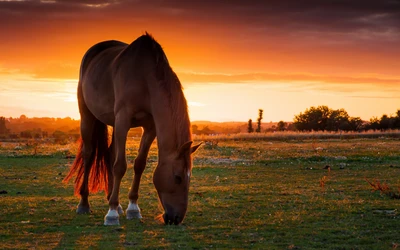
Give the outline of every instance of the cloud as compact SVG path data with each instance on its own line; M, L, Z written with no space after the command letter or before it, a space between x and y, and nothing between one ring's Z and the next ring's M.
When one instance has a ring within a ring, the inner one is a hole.
M281 74L259 73L228 75L219 74L209 75L178 73L185 82L228 82L233 83L251 81L313 81L335 83L366 83L392 85L399 83L397 78L340 77L323 75L330 71L343 70L342 75L352 71L362 73L368 72L386 74L397 74L400 51L400 2L391 0L337 0L333 1L315 0L298 1L294 0L235 0L225 1L203 0L99 0L57 0L51 1L28 0L24 1L0 1L0 48L4 48L0 54L0 62L4 67L17 69L38 78L50 78L77 79L80 60L87 49L100 39L134 39L142 32L148 29L158 38L165 40L166 48L173 52L172 61L179 61L176 67L201 71L208 71L207 65L225 67L216 71L226 71L227 67L234 70L241 69L247 72L264 70L286 72L300 71L308 74ZM184 59L179 58L181 51L192 53ZM197 65L206 65L202 69ZM0 68L0 74L6 74ZM314 75L308 73L323 74Z
M349 97L355 98L366 99L364 98L371 99L396 99L396 100L400 98L400 95L392 96L370 96L364 95L362 96L351 96Z
M128 20L144 17L161 20L170 17L178 17L182 20L187 20L180 25L195 25L207 23L214 23L214 25L228 24L241 30L244 26L250 30L262 32L276 28L297 33L305 31L332 32L340 32L349 33L364 30L375 32L385 32L389 30L399 30L400 24L400 2L391 0L364 0L330 1L310 0L306 1L286 0L274 0L270 1L258 0L243 1L239 0L224 1L202 0L189 1L177 0L162 1L158 0L102 0L98 1L90 0L78 1L56 0L51 2L29 1L0 1L0 9L3 15L2 20L12 17L29 18L33 16L43 18L49 17L57 19L72 15L83 19L106 16L110 18L122 17ZM103 8L92 8L97 6Z
M296 74L251 73L247 74L206 74L184 73L177 73L186 89L193 85L198 86L212 84L228 84L232 86L239 84L245 84L252 88L260 89L259 91L273 92L311 93L315 93L358 98L385 99L383 98L396 99L400 99L400 78L379 76L367 77L336 76L324 75Z
M348 76L326 75L321 75L302 73L253 73L233 74L211 73L181 72L178 71L177 74L182 82L187 84L200 83L227 83L231 84L242 83L258 83L262 84L282 82L287 83L295 82L308 83L320 83L343 84L358 84L363 85L370 84L384 86L400 86L400 77L390 76ZM79 65L67 64L54 62L22 72L17 69L0 68L0 75L10 75L20 73L23 77L23 81L59 81L65 79L72 79L72 81L77 81L79 73Z
M324 75L296 74L286 74L264 73L231 74L216 74L196 73L178 72L178 75L183 82L194 83L246 83L250 82L254 83L283 82L289 83L291 82L314 83L323 83L346 84L374 84L390 86L396 86L400 85L400 78L376 77L359 77Z
M19 72L19 70L17 69L10 69L1 67L1 64L0 66L0 76L3 75L12 75Z
M29 94L50 95L60 95L65 96L76 95L77 81L75 80L71 80L55 78L52 79L48 78L35 78L31 75L23 74L16 75L12 75L11 77L7 75L0 76L0 95L18 95L22 93Z
M400 77L380 75L360 76L330 75L322 75L302 73L267 73L269 72L236 74L209 73L181 72L177 71L177 75L184 86L189 87L193 85L226 84L249 84L255 86L275 86L282 91L290 92L301 91L320 91L329 92L329 91L346 93L372 91L377 91L397 93L400 92ZM67 89L67 95L71 95L71 90L75 91L78 78L79 66L59 63L50 63L45 67L40 67L25 71L25 72L13 69L0 68L0 79L3 83L5 79L12 80L8 85L7 80L1 87L2 91L25 91L27 87L32 89L31 91L44 93L51 92L63 93L63 90ZM288 88L282 89L284 85Z
M287 43L294 45L307 44L311 46L318 44L330 45L347 44L362 44L366 41L379 45L390 43L397 45L400 41L400 2L391 0L342 0L332 1L310 0L303 1L291 0L273 0L269 1L259 0L232 0L228 1L198 0L191 1L181 0L102 0L98 1L92 0L56 0L49 2L34 0L25 1L0 1L0 34L8 34L2 37L0 45L11 45L22 40L29 44L34 44L40 47L43 39L48 39L50 35L58 38L50 41L59 43L72 37L82 38L86 34L103 33L103 30L93 29L93 24L103 28L105 33L111 33L115 30L125 29L129 32L151 28L161 30L178 39L182 39L189 32L193 32L217 41L223 41L227 43L241 43L247 46L258 46L285 38ZM159 23L163 23L163 29Z
M68 79L77 79L79 75L79 64L76 65L59 62L51 62L47 63L39 63L30 67L22 68L20 69L16 68L12 68L0 67L0 79L6 76L9 78L18 79L25 81L31 81L39 79L43 82L56 80L56 81Z
M79 75L79 65L75 65L62 63L57 63L53 62L55 63L48 63L42 66L43 67L34 68L30 71L28 72L30 73L36 78L43 78L64 79L77 79Z

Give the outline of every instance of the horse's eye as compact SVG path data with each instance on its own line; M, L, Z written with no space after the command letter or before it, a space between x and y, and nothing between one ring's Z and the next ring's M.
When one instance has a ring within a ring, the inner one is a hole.
M182 182L182 177L177 175L175 175L175 183L177 184L181 184Z

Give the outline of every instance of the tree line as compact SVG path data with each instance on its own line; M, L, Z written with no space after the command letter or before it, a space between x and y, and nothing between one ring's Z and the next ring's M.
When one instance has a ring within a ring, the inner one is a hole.
M373 117L368 121L364 121L359 117L350 117L346 110L342 109L333 110L326 106L320 106L307 109L294 117L293 125L296 130L301 131L355 131L378 130L384 131L391 129L400 129L400 109L393 115L389 116L385 114L380 117L382 118Z
M395 114L390 116L385 114L380 117L373 117L368 121L364 121L359 117L351 117L345 109L339 109L335 110L323 105L316 107L311 107L295 116L292 123L282 121L278 121L277 125L267 129L263 132L280 131L356 131L379 130L383 131L393 129L400 129L400 108ZM254 130L251 118L247 124L247 133L257 132L261 132L261 120L263 117L263 110L259 108L259 116L257 120L257 129Z
M229 124L221 123L211 124L213 122L196 124L192 124L192 130L193 134L201 135L218 134L230 134L246 132L250 133L255 132L294 131L355 131L378 130L383 131L393 129L400 129L400 108L394 115L389 115L385 114L380 117L373 117L368 121L364 121L359 117L351 117L344 108L335 110L325 106L319 106L309 108L294 117L293 122L288 122L280 121L277 123L266 123L262 124L263 114L263 109L258 109L258 116L255 129L253 126L253 122L250 118L247 124L238 122ZM71 137L75 138L79 137L79 120L75 120L70 118L51 118L47 117L41 118L27 118L24 114L17 118L11 118L0 117L0 139L37 138L45 138L49 137L64 140ZM129 136L141 136L141 128L139 128L129 130Z
M37 117L31 118L26 117L25 115L22 115L18 118L11 118L0 117L0 139L34 139L51 138L58 142L64 142L72 138L73 140L79 137L79 120L75 120L68 117L64 118Z

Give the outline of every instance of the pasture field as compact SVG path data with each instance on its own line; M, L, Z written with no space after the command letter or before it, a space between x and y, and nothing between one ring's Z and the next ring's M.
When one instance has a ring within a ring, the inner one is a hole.
M103 227L103 218L109 208L104 193L92 194L90 198L92 211L91 215L75 215L78 198L73 196L73 183L61 183L74 159L65 156L76 153L77 144L58 146L50 144L31 145L7 143L0 144L0 242L2 249L118 249L128 248L147 249L297 249L393 249L400 245L400 201L373 189L367 181L385 183L396 193L400 184L400 139L396 137L379 137L381 138L327 139L243 139L233 138L219 141L217 145L206 144L196 152L190 190L190 200L187 215L182 225L163 225L155 217L161 213L155 189L152 183L152 174L157 163L157 151L155 142L152 147L145 172L142 178L139 203L144 219L129 221L122 217L119 226ZM133 175L132 162L138 149L138 139L130 139L127 150L129 166L122 183L120 199L125 210L128 202L127 194Z

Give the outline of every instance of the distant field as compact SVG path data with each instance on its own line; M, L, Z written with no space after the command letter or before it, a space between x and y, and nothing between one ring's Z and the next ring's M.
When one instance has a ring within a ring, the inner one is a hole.
M285 131L281 131L261 133L240 133L226 134L204 135L195 135L194 137L199 140L211 140L215 141L224 140L271 140L276 141L299 140L304 140L311 139L309 140L332 139L347 139L386 138L400 138L400 130L396 130L376 131L370 130L372 131L353 132L355 131L345 132L346 131L338 132L316 131L307 132Z
M154 218L161 213L152 180L152 174L157 163L157 157L155 143L151 150L147 168L142 179L139 202L144 219L137 221L129 221L122 217L120 227L103 227L103 218L109 208L103 193L90 196L93 213L89 215L75 215L75 209L79 199L73 196L73 185L61 183L73 159L67 157L76 153L76 143L61 146L49 144L0 143L0 236L1 248L10 249L20 248L71 249L101 248L105 249L128 248L157 249L161 248L206 249L214 248L223 249L390 249L400 244L399 228L400 222L400 201L373 190L366 180L384 182L396 192L400 186L400 139L395 135L382 135L371 137L282 137L278 140L273 138L195 138L215 141L202 147L196 154L190 191L190 202L186 219L181 226L165 226ZM138 149L138 139L131 139L128 143L128 155L129 167L122 184L120 199L125 209L128 202L127 193L133 176L132 161Z

